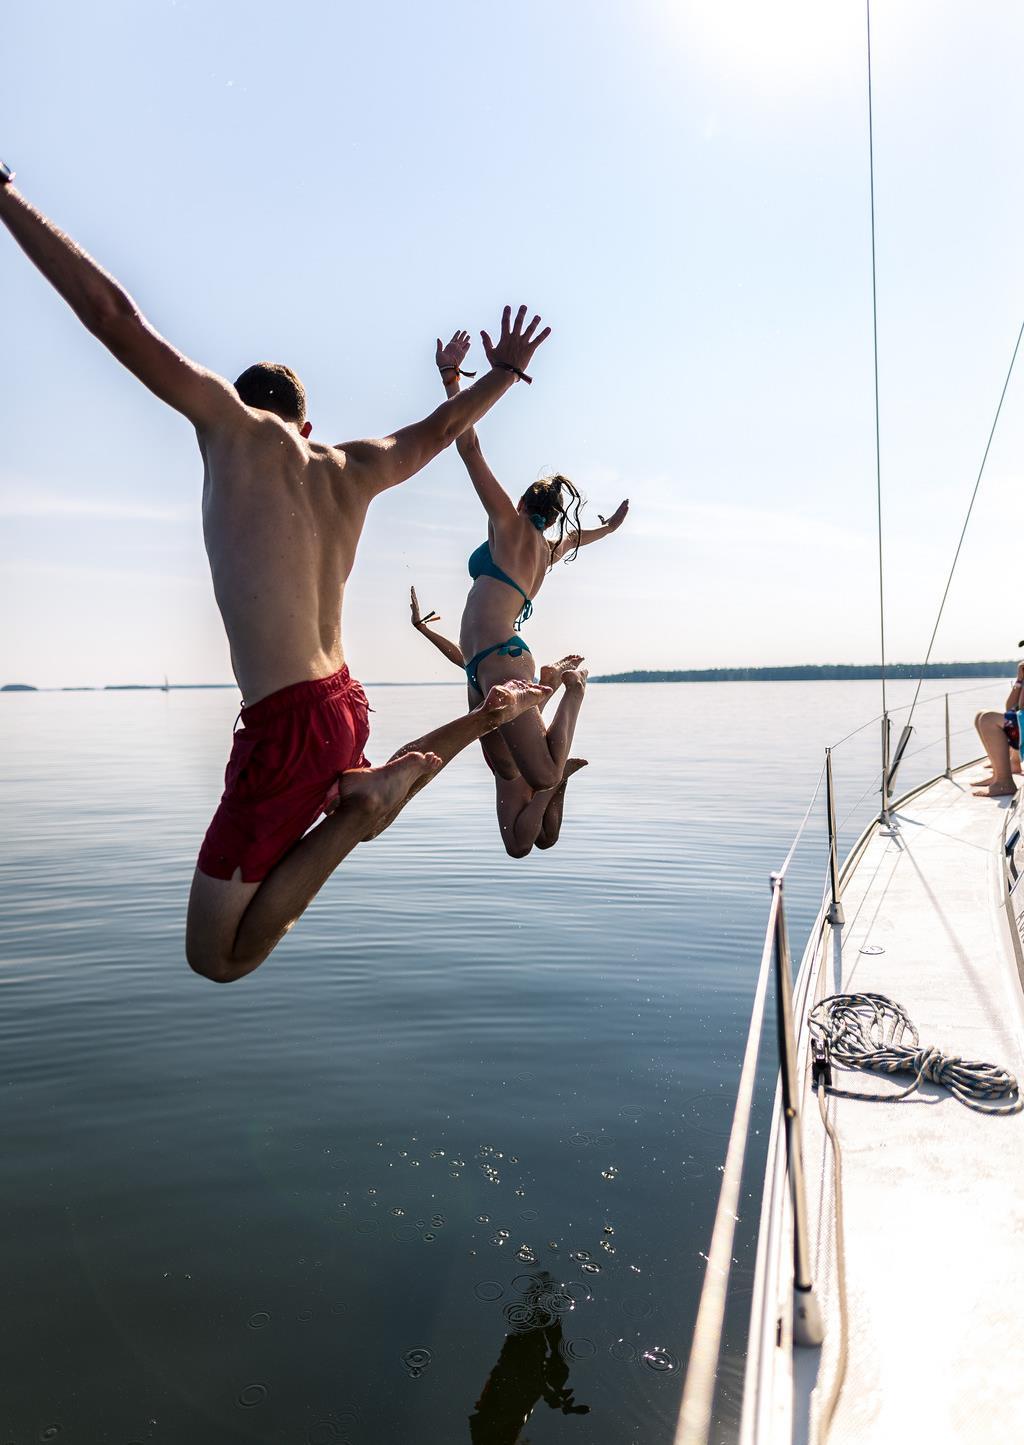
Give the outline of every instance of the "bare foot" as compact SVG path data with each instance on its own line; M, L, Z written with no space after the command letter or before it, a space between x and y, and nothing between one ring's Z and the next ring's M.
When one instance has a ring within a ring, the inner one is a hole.
M567 671L576 669L583 660L583 655L569 654L555 663L543 665L540 669L539 680L540 684L549 687L553 692L561 684L563 676Z
M588 669L580 668L566 671L563 675L562 681L567 693L577 692L582 695L585 691L588 675Z
M365 810L368 824L364 841L375 838L391 823L413 793L426 784L442 765L442 759L435 753L408 752L380 767L348 771L342 774L339 782L338 809L359 808Z
M1005 783L993 780L986 786L972 789L973 795L979 797L989 797L994 798L1012 796L1016 793L1016 788L1012 781Z
M566 762L562 778L562 785L564 785L570 777L584 767L588 766L589 760L580 758L569 758Z
M493 686L475 712L491 714L494 727L502 726L531 708L537 707L550 696L551 688L513 679L504 684Z

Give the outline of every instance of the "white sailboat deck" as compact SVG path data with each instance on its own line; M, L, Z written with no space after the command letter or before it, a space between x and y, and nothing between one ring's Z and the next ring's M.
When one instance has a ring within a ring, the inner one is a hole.
M899 1105L830 1098L828 1106L842 1145L849 1362L827 1444L920 1440L982 1444L1024 1438L1024 1115L986 1117L965 1107L945 1091L929 1084ZM844 886L841 961L826 930L818 971L806 971L807 992L798 987L799 1057L807 1064L806 1012L815 999L836 992L880 992L904 1006L924 1044L936 1044L944 1053L1001 1065L1024 1080L1024 1000L1004 899L1002 840L1007 804L970 795L977 766L931 785L899 808L896 836L876 832ZM832 1158L807 1068L802 1108L812 1267L827 1326L823 1348L789 1350L791 1225L769 1231L762 1245L764 1289L751 1340L756 1402L744 1432L745 1439L819 1442L818 1416L835 1378L840 1333L836 1271ZM911 1081L832 1067L834 1087L883 1095ZM779 1200L779 1173L770 1166L766 1196Z

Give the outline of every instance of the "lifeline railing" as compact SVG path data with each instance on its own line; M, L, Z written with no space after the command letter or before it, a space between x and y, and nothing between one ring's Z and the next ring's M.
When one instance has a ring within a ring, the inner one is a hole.
M822 926L843 927L842 870L839 864L835 790L832 756L837 744L825 750L825 759L810 801L781 868L770 875L771 902L716 1211L675 1436L675 1445L707 1445L710 1435L743 1170L745 1164L757 1068L770 976L774 971L781 1103L785 1145L785 1163L793 1220L793 1346L804 1348L823 1344L823 1318L812 1279L799 1106L800 1084L796 1055L792 965L784 902L784 880L824 783L828 837L827 880L819 918ZM907 749L913 729L905 724L894 754L891 750L891 714L907 709L895 707L873 721L882 725L881 807L847 860L847 867L876 827L898 828L893 812L892 786ZM924 699L925 703L944 700L945 771L929 781L952 777L949 692ZM991 681L953 695L992 689ZM841 744L873 724L868 722L841 739Z

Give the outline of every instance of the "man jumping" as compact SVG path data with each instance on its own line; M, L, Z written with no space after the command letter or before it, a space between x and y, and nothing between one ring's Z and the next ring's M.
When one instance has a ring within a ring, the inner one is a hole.
M368 734L366 697L345 666L341 637L341 604L369 504L377 494L410 478L484 415L524 372L550 330L505 307L498 343L481 334L491 371L425 419L384 438L329 446L310 441L303 384L288 367L260 362L244 371L234 386L185 357L154 331L119 284L20 195L9 168L0 163L0 218L19 245L92 333L149 389L194 424L204 465L203 523L214 591L227 634L233 670L243 698L242 727L234 736L223 797L203 842L191 888L186 929L186 955L193 970L216 982L230 982L258 968L354 846L384 830L413 795L462 749L546 698L547 688L512 683L492 689L478 708L405 747L382 767L370 768L362 753Z

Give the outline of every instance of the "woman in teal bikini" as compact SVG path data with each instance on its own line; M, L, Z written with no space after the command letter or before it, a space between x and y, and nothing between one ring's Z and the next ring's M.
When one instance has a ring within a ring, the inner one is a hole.
M620 527L628 511L628 500L599 528L583 529L579 523L580 495L568 480L558 475L531 485L516 504L494 476L484 458L474 428L459 436L456 446L488 516L488 539L468 559L472 583L463 616L460 639L472 707L493 684L516 678L534 680L534 661L519 630L531 614L534 600L548 572L558 560L573 558L580 548L611 534ZM559 674L564 693L549 728L535 708L500 730L521 778L533 790L554 789L561 785L585 689L587 670L570 666ZM459 331L443 349L438 343L437 362L447 395L456 394L469 346L469 333ZM485 332L483 340L489 359L493 345ZM539 318L523 334L529 337ZM516 321L521 325L524 307Z

